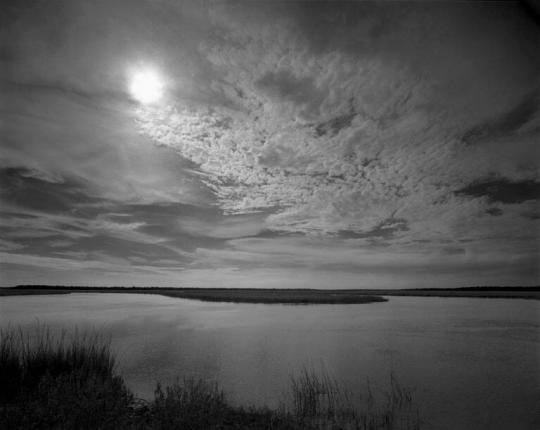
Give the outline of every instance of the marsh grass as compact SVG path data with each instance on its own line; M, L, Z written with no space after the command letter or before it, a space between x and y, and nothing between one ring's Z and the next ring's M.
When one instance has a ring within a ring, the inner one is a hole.
M383 397L383 403L376 401L368 385L364 405L355 404L345 389L324 370L320 371L305 368L296 376L291 377L289 400L276 409L233 406L228 402L224 393L215 383L192 379L178 380L168 386L157 384L153 399L149 401L138 399L127 389L123 379L118 375L114 356L111 352L109 340L93 331L54 332L47 327L39 325L30 331L11 328L0 330L0 429L171 429L210 430L214 429L325 430L351 429L372 430L415 430L420 428L420 421L410 392L403 388L392 374L390 381L390 388Z
M247 408L230 405L226 400L224 393L216 384L201 380L188 379L181 381L177 380L173 385L163 388L159 383L154 394L154 399L147 404L143 419L137 423L145 428L174 429L237 429L241 430L274 429L300 429L290 416L265 408Z
M9 328L0 331L0 423L6 428L91 428L122 423L130 407L133 397L126 387L122 378L115 373L116 366L114 357L110 351L108 340L93 332L54 332L46 326L38 325L29 331Z
M352 400L353 396L334 378L323 368L319 371L312 368L304 367L299 375L291 377L290 395L292 399L288 411L303 428L329 429L389 430L394 429L413 430L420 429L419 409L414 404L411 391L401 386L394 374L390 374L390 381L388 390L381 393L382 403L376 401L368 381L366 385L366 392L361 403Z

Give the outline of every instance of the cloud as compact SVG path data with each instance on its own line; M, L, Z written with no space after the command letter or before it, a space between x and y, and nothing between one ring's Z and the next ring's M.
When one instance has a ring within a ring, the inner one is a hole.
M463 141L467 144L477 144L487 140L491 140L516 133L525 134L527 133L536 134L540 126L540 98L536 92L528 95L516 106L509 111L499 117L468 130L463 136Z
M3 251L10 251L17 250L25 247L24 246L15 242L8 240L0 239L0 250Z
M0 34L2 105L2 244L9 279L39 279L39 270L54 280L76 268L80 279L128 279L143 283L153 278L170 286L180 278L203 286L207 282L249 286L250 281L280 286L286 281L324 286L338 273L344 286L437 282L455 284L458 268L469 283L477 280L538 279L538 140L540 132L538 30L516 4L475 3L265 2L236 2L56 1L46 4L16 4L7 11ZM126 70L147 61L162 70L168 81L164 104L141 107L126 94Z
M84 192L84 186L76 180L66 180L59 176L52 177L42 172L22 167L8 167L0 169L0 196L5 203L12 204L28 209L41 210L48 212L65 212L71 210L73 206L98 203L100 199L91 196Z
M405 6L393 9L373 8L365 21L354 5L349 30L336 30L335 24L345 19L345 13L323 19L315 10L318 37L302 28L302 19L272 8L274 20L267 20L260 11L219 5L211 16L217 28L215 40L201 45L201 52L222 76L211 84L217 98L230 100L211 107L181 102L138 112L139 131L159 145L169 146L201 168L203 181L212 189L224 214L265 213L265 231L317 236L343 246L343 239L355 244L338 255L336 263L318 261L320 267L347 267L351 270L362 270L382 264L391 267L417 267L428 264L441 272L470 262L484 268L513 254L529 274L536 273L533 255L539 250L529 232L536 232L534 217L537 182L538 87L532 71L540 71L540 64L525 54L516 54L514 42L493 43L489 37L499 40L497 25L501 23L492 9L481 19L476 8L448 8L449 18L432 8L421 10ZM273 264L253 250L237 250L238 241L229 241L228 246L217 250L199 248L201 259L219 267ZM277 266L309 267L316 260L306 243L272 263ZM449 36L445 31L453 27L464 30L464 36ZM353 28L362 35L349 44L344 43ZM493 72L483 81L488 69L498 63L506 72ZM515 30L512 23L500 31L509 37ZM468 47L464 39L476 37L478 46ZM483 30L471 25L477 19L486 21ZM516 60L512 65L501 64L501 57ZM441 61L440 65L430 59L430 52ZM524 79L517 84L513 78L521 74ZM356 249L369 250L368 254L356 254ZM525 50L535 45L524 42ZM319 39L328 35L328 44Z
M241 10L228 11L226 7L213 15L217 27L222 29L214 45L202 45L202 52L223 76L213 83L213 89L231 100L229 107L185 105L180 102L167 107L139 110L139 131L159 144L173 148L200 167L205 174L202 179L213 190L221 208L229 215L271 210L266 222L268 229L286 232L335 234L341 231L368 234L389 219L397 217L414 224L425 223L424 234L431 228L425 214L453 213L443 218L467 220L486 212L479 202L466 203L450 197L468 184L493 173L486 148L466 148L460 140L468 125L452 103L441 97L441 81L418 75L415 62L399 55L395 60L366 47L364 55L354 55L348 49L316 50L290 19L246 23ZM530 135L512 134L535 120L536 104L524 102L508 114L511 118L503 121L492 138L504 135L508 142L507 158L498 154L499 171L513 180L533 181L536 174L535 168L522 169L523 154L535 151ZM401 45L400 40L382 41L374 37L374 43ZM395 16L381 18L380 26L391 25ZM457 233L447 224L440 233L451 235ZM485 105L483 116L498 116L498 109L490 113ZM514 155L509 145L524 148ZM485 62L494 54L491 44ZM468 71L475 79L477 71L472 68ZM404 10L405 20L413 12ZM451 81L458 77L443 76Z
M133 127L133 117L127 105L98 100L90 103L68 92L21 85L8 84L3 94L8 102L1 107L5 120L2 129L3 144L2 167L26 168L26 176L31 171L36 178L37 171L44 178L66 178L75 180L86 188L86 192L104 198L136 202L177 201L212 204L212 197L206 189L198 183L193 164L176 156L172 150L156 147L136 133Z
M461 189L456 191L456 194L477 197L486 196L490 203L498 202L503 203L519 203L531 200L536 200L540 199L540 182L532 180L517 182L512 182L505 178L498 179L489 179L471 184Z

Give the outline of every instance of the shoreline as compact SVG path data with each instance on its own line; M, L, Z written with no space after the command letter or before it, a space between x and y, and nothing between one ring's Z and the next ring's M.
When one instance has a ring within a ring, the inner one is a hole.
M150 287L106 287L25 285L21 286L0 288L0 297L11 296L86 293L118 293L141 294L155 294L169 297L198 300L212 302L223 302L261 304L295 304L299 305L318 304L351 304L378 303L389 301L385 296L428 297L482 298L519 299L540 300L540 287L476 287L449 289L400 289L396 290L382 289L350 290L289 289L204 288L172 288Z
M99 332L93 330L62 332L54 331L45 325L37 325L33 331L24 331L15 327L0 332L0 427L10 429L59 428L95 429L172 430L183 428L195 430L219 429L242 430L271 430L368 429L390 430L397 428L392 424L399 421L402 430L419 430L421 425L420 410L409 389L401 385L391 372L388 390L380 392L387 401L379 401L375 408L369 384L365 388L371 399L359 404L352 404L339 382L324 371L304 366L300 373L290 375L290 383L278 407L238 405L231 402L217 381L200 378L177 379L165 385L157 382L153 397L146 399L137 398L117 368L117 357L111 350L110 341Z
M46 288L15 288L0 288L0 297L9 296L52 294L101 293L144 294L152 294L175 298L213 302L243 303L256 304L278 304L301 305L332 304L358 304L387 302L389 300L378 295L368 294L352 294L348 292L335 292L316 290L275 290L241 289L176 289L154 288L84 287Z

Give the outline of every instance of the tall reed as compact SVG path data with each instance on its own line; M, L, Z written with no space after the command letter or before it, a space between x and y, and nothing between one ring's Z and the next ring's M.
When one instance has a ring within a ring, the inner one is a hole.
M90 428L105 427L123 421L126 413L129 409L133 396L127 389L122 378L115 373L116 363L109 347L109 341L95 332L74 330L71 334L64 330L54 331L44 325L38 325L29 330L9 328L0 330L0 422L3 428Z
M184 429L197 430L225 429L248 430L416 430L420 428L420 420L410 392L401 386L393 374L382 402L376 401L368 385L364 405L356 404L346 390L328 372L305 368L297 375L291 378L289 401L277 409L233 406L227 400L223 392L216 384L200 380L178 380L170 386L157 385L153 401L143 401L134 397L116 371L116 362L110 348L110 341L94 331L56 331L39 324L31 330L8 328L0 331L0 426L1 430L18 429Z
M386 400L382 403L376 401L368 382L363 403L354 402L349 392L334 378L324 368L318 371L313 368L304 367L298 375L291 377L290 398L290 406L285 405L281 407L294 417L295 421L310 429L346 429L369 430L416 430L420 428L419 410L413 402L412 393L401 385L392 372L390 376L390 385L388 390L381 393L381 397Z

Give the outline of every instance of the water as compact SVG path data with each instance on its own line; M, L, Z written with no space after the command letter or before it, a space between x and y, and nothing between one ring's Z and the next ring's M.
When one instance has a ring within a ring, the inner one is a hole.
M352 391L364 393L367 378L373 387L387 388L390 373L394 371L402 385L412 388L427 428L448 430L487 429L536 429L540 423L538 409L540 398L540 307L538 301L494 299L389 297L389 302L357 305L317 305L309 306L209 303L149 295L107 294L72 294L0 298L0 325L34 325L36 320L57 327L96 327L110 334L121 365L120 369L131 388L141 397L151 397L156 381L171 382L177 377L201 377L218 380L234 403L277 405L288 387L290 375L306 365L318 369L323 367Z

